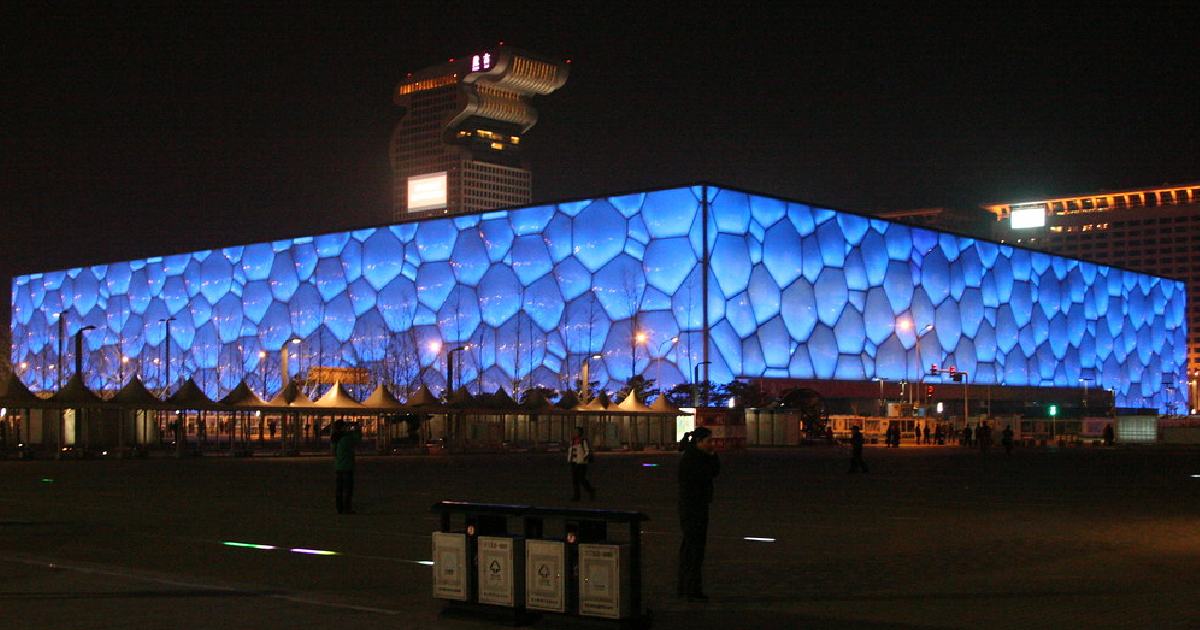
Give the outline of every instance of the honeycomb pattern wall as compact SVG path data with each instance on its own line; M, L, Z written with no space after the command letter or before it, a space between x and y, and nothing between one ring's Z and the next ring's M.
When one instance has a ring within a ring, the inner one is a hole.
M31 388L53 390L58 382L59 316L68 371L73 357L69 336L84 326L97 327L83 336L89 386L113 389L123 376L137 373L153 387L164 382L169 317L171 381L192 375L211 396L223 395L244 378L272 392L280 386L280 350L292 345L292 373L315 365L368 367L380 379L443 386L446 351L459 347L460 380L470 388L567 387L590 360L592 377L611 390L636 373L668 386L693 379L709 336L710 380L761 377L910 380L932 362L967 371L972 383L1078 386L1081 379L1115 391L1118 405L1166 408L1173 392L1185 393L1185 294L1182 282L713 186L695 186L396 225L21 276L13 283L13 362Z

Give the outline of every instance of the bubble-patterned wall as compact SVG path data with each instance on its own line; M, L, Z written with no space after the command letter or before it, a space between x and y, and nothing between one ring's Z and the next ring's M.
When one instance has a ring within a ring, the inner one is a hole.
M740 377L910 380L928 364L954 365L980 384L1078 386L1082 378L1094 387L1114 388L1118 405L1166 409L1174 392L1185 392L1185 294L1182 282L714 186L694 186L381 227L20 276L13 285L13 364L33 390L54 390L58 381L59 314L68 372L73 360L70 336L85 325L97 328L83 335L89 387L112 389L134 372L155 388L167 378L166 319L170 321L170 380L193 376L211 397L223 395L243 379L273 391L280 385L280 349L290 346L292 374L316 365L366 367L380 380L443 387L446 352L459 347L460 380L470 389L563 387L578 378L582 361L591 360L591 375L611 390L636 373L668 386L691 379L698 365L717 383Z

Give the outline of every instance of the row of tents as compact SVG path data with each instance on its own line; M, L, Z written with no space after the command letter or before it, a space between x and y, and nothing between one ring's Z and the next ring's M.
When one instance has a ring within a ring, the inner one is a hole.
M86 387L80 374L74 374L60 390L47 397L34 394L14 373L10 373L0 390L0 407L19 409L77 409L106 408L146 410L287 411L365 415L421 412L426 414L475 412L552 413L570 414L587 413L618 413L624 415L678 415L682 412L670 404L664 396L659 396L652 405L646 405L632 393L619 403L609 403L606 393L582 403L569 391L553 403L539 390L530 390L522 403L517 403L502 388L495 393L476 396L461 388L442 401L423 384L402 403L382 383L363 401L358 401L339 383L335 383L326 393L315 400L308 399L294 381L290 383L269 400L262 399L244 381L222 398L212 401L190 377L165 400L156 396L135 375L114 395L105 398Z

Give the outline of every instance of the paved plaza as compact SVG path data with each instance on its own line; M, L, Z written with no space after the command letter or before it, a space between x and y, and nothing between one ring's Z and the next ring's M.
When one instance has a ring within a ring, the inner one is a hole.
M710 604L688 604L673 597L677 528L673 453L600 454L591 473L599 494L592 506L645 511L645 598L659 628L1090 627L1200 627L1200 459L1200 450L1088 447L981 454L956 447L906 447L901 449L867 448L868 475L847 475L849 451L834 447L726 453L717 487L705 575ZM439 617L440 605L430 597L429 534L437 526L429 506L442 499L569 506L570 477L562 454L360 457L355 516L334 513L332 460L327 457L159 458L131 461L0 461L0 626L4 628L486 628L495 622ZM338 551L334 557L291 553L291 547ZM277 546L272 550L224 546L225 540ZM749 542L744 537L776 538L774 543Z

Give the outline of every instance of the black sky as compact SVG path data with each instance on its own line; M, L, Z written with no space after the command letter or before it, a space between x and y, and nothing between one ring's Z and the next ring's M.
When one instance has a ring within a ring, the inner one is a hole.
M386 146L397 116L390 93L406 72L500 42L572 61L572 76L563 90L535 102L541 118L524 143L539 200L575 197L705 179L849 209L961 206L1022 197L1200 180L1200 106L1197 2L1146 7L1111 3L1017 9L981 8L970 3L848 4L840 8L712 3L650 6L645 3L341 3L332 5L252 3L213 8L202 2L175 8L82 8L77 4L4 8L0 205L7 239L0 255L0 275L381 223L388 214L390 180Z

